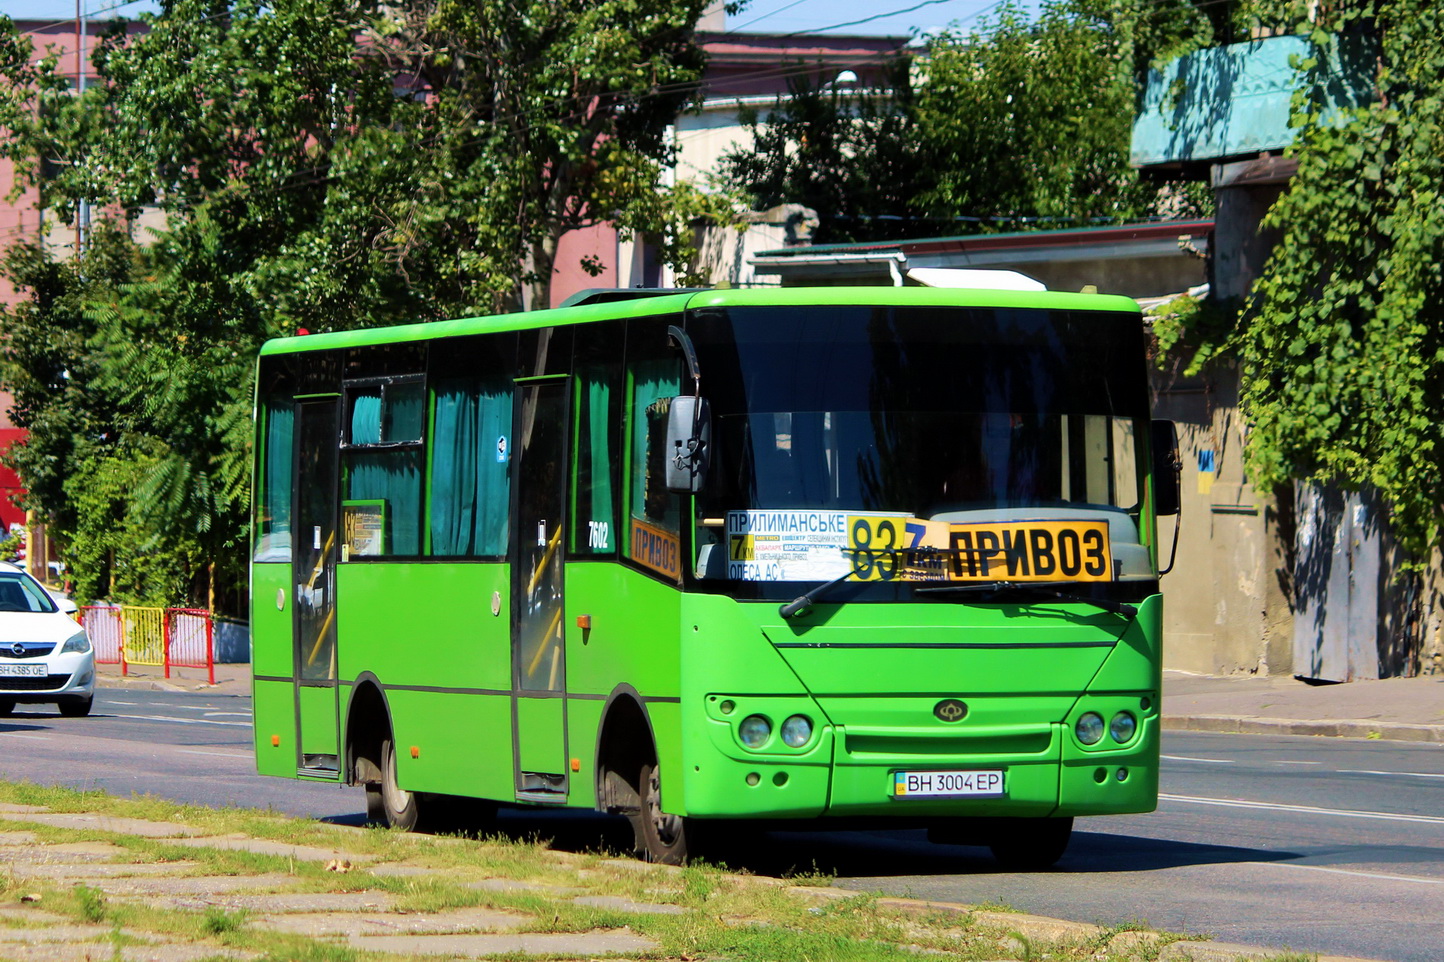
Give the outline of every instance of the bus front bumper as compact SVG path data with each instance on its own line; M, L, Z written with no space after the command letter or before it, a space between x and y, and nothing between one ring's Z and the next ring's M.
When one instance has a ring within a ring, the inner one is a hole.
M1129 745L1088 749L1078 745L1064 725L1055 723L1030 733L1026 751L991 754L950 755L883 750L898 736L832 726L824 728L807 751L793 754L747 753L725 742L719 729L710 752L687 773L687 814L701 817L791 819L830 817L893 820L975 817L1038 817L1151 812L1157 805L1158 726L1156 717L1144 720L1136 737ZM920 776L912 781L921 791L907 791L909 774Z

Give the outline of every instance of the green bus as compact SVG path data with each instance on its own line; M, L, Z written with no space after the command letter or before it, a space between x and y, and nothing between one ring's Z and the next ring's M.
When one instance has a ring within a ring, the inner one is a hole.
M1142 316L1133 300L1092 294L900 287L593 292L560 309L275 339L259 352L251 586L255 751L260 774L365 786L369 816L409 830L489 815L497 804L596 809L630 818L639 856L676 864L726 829L925 826L934 842L985 845L1006 865L1044 866L1062 856L1076 815L1151 812L1158 790L1161 619L1157 515L1176 512L1178 484L1171 423L1150 421Z

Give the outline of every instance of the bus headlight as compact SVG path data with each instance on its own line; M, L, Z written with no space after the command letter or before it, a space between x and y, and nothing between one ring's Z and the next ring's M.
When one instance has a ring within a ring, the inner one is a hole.
M738 730L739 738L746 747L754 749L761 747L771 736L771 725L767 718L760 715L750 715L740 723Z
M1135 734L1137 727L1136 719L1131 713L1124 711L1114 716L1110 724L1109 733L1114 741L1121 744L1129 741Z
M1105 730L1105 724L1103 719L1099 714L1089 711L1080 716L1075 725L1075 735L1080 743L1087 745L1095 745L1103 738Z
M782 741L790 748L799 748L805 745L810 740L813 728L812 723L806 716L794 715L785 720L780 729Z

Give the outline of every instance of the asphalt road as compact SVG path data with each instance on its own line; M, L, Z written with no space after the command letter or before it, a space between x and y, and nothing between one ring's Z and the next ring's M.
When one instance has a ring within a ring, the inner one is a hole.
M775 833L743 853L740 863L762 874L812 870L834 874L842 887L966 903L992 902L1047 916L1112 924L1140 919L1164 929L1212 935L1221 941L1406 962L1438 962L1444 930L1444 747L1418 744L1322 738L1168 733L1159 812L1149 815L1079 820L1070 849L1054 870L1037 873L1000 873L984 850L929 845L919 832ZM140 793L213 806L244 805L356 824L364 820L361 791L257 776L251 760L249 698L103 688L90 719L64 719L45 706L22 706L14 717L0 720L0 776L124 794ZM628 836L617 820L594 816L513 812L501 823L508 832L551 835L560 848L623 846Z

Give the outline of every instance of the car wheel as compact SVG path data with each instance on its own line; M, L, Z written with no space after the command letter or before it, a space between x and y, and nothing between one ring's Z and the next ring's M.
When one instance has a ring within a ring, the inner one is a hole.
M13 715L17 702L13 699L0 699L0 717L7 717Z
M1019 819L1006 838L989 844L992 854L1006 870L1038 870L1050 867L1060 859L1069 844L1073 822L1072 817L1061 818Z
M58 703L60 714L66 717L84 717L89 715L92 709L94 696L90 695L83 698L75 698L63 700Z

